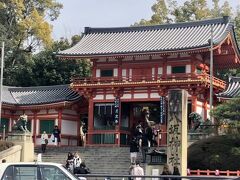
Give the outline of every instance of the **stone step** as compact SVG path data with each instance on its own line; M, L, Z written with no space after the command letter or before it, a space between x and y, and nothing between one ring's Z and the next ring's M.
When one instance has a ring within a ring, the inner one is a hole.
M45 162L54 162L61 163L65 165L67 157L68 152L78 152L81 158L85 162L87 166L93 174L107 174L111 175L116 174L128 175L128 171L130 164L130 156L129 147L85 147L87 148L81 147L74 147L70 146L72 147L47 147L47 151L42 156L42 160ZM36 146L35 151L35 153L40 152L40 148ZM139 152L139 159L141 162L141 155ZM149 158L147 155L147 159L149 160Z

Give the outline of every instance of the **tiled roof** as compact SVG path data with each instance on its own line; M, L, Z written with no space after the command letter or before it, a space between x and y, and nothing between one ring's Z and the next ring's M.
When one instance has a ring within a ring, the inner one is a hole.
M63 57L88 57L110 55L122 55L131 53L138 54L149 52L150 53L162 53L179 51L184 51L210 47L211 31L211 27L213 27L213 43L216 45L226 38L229 31L235 40L233 29L233 23L230 22L229 17L226 17L193 22L148 26L130 27L108 28L91 28L89 27L85 28L85 32L83 37L78 44L69 49L57 53L58 56Z
M218 99L219 98L228 99L233 98L240 97L240 77L230 77L229 80L229 84L227 88L224 92L217 94Z
M48 104L67 101L72 101L77 100L81 98L80 95L69 88L69 85L58 85L54 86L47 86L27 87L10 87L4 86L3 89L3 103L17 105L33 105L44 104Z

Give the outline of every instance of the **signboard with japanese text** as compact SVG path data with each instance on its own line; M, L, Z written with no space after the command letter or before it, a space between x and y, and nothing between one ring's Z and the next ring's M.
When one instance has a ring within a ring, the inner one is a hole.
M114 105L114 120L115 124L118 124L119 122L119 112L120 114L119 110L120 104L120 99L119 98L115 98Z
M160 124L165 124L166 120L166 98L164 96L160 96Z

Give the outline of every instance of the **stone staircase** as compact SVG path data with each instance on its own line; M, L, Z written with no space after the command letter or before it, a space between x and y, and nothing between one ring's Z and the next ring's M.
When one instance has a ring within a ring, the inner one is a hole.
M130 158L129 147L85 147L87 148L77 146L75 147L47 147L46 153L42 154L42 161L45 162L55 162L60 163L65 165L66 164L67 154L69 152L77 152L89 168L92 174L104 174L113 175L115 174L128 175L128 171L130 164ZM40 148L38 146L36 149L35 147L35 152L38 153Z

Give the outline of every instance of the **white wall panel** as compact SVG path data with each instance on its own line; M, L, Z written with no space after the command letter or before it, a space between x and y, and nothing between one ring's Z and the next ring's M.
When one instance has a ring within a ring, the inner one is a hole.
M130 94L125 94L120 98L123 99L131 99L132 97L132 95Z
M107 96L106 94L106 99L115 99L115 98L112 94L108 94Z
M103 100L104 99L104 95L96 95L94 98L94 100Z
M77 127L78 129L77 125L77 122L75 121L62 120L62 128L61 132L62 134L77 135Z
M191 65L186 65L186 73L191 73Z
M160 95L157 93L151 93L150 96L150 98L160 98Z
M100 77L100 69L96 69L96 77Z
M162 75L163 71L163 68L162 67L158 67L158 75Z
M119 76L118 75L118 69L116 68L114 68L113 75L115 77Z
M202 116L203 118L204 116L204 112L203 108L202 108L198 106L196 108L196 112Z
M141 98L148 98L148 94L146 93L141 93L137 94L134 94L134 98L138 99Z
M75 111L70 109L64 109L63 112L63 114L67 113L66 114L76 115L79 114Z
M171 66L167 66L167 74L171 74L172 73L171 70L172 72Z
M50 114L57 113L59 112L53 109L51 109L48 111Z

